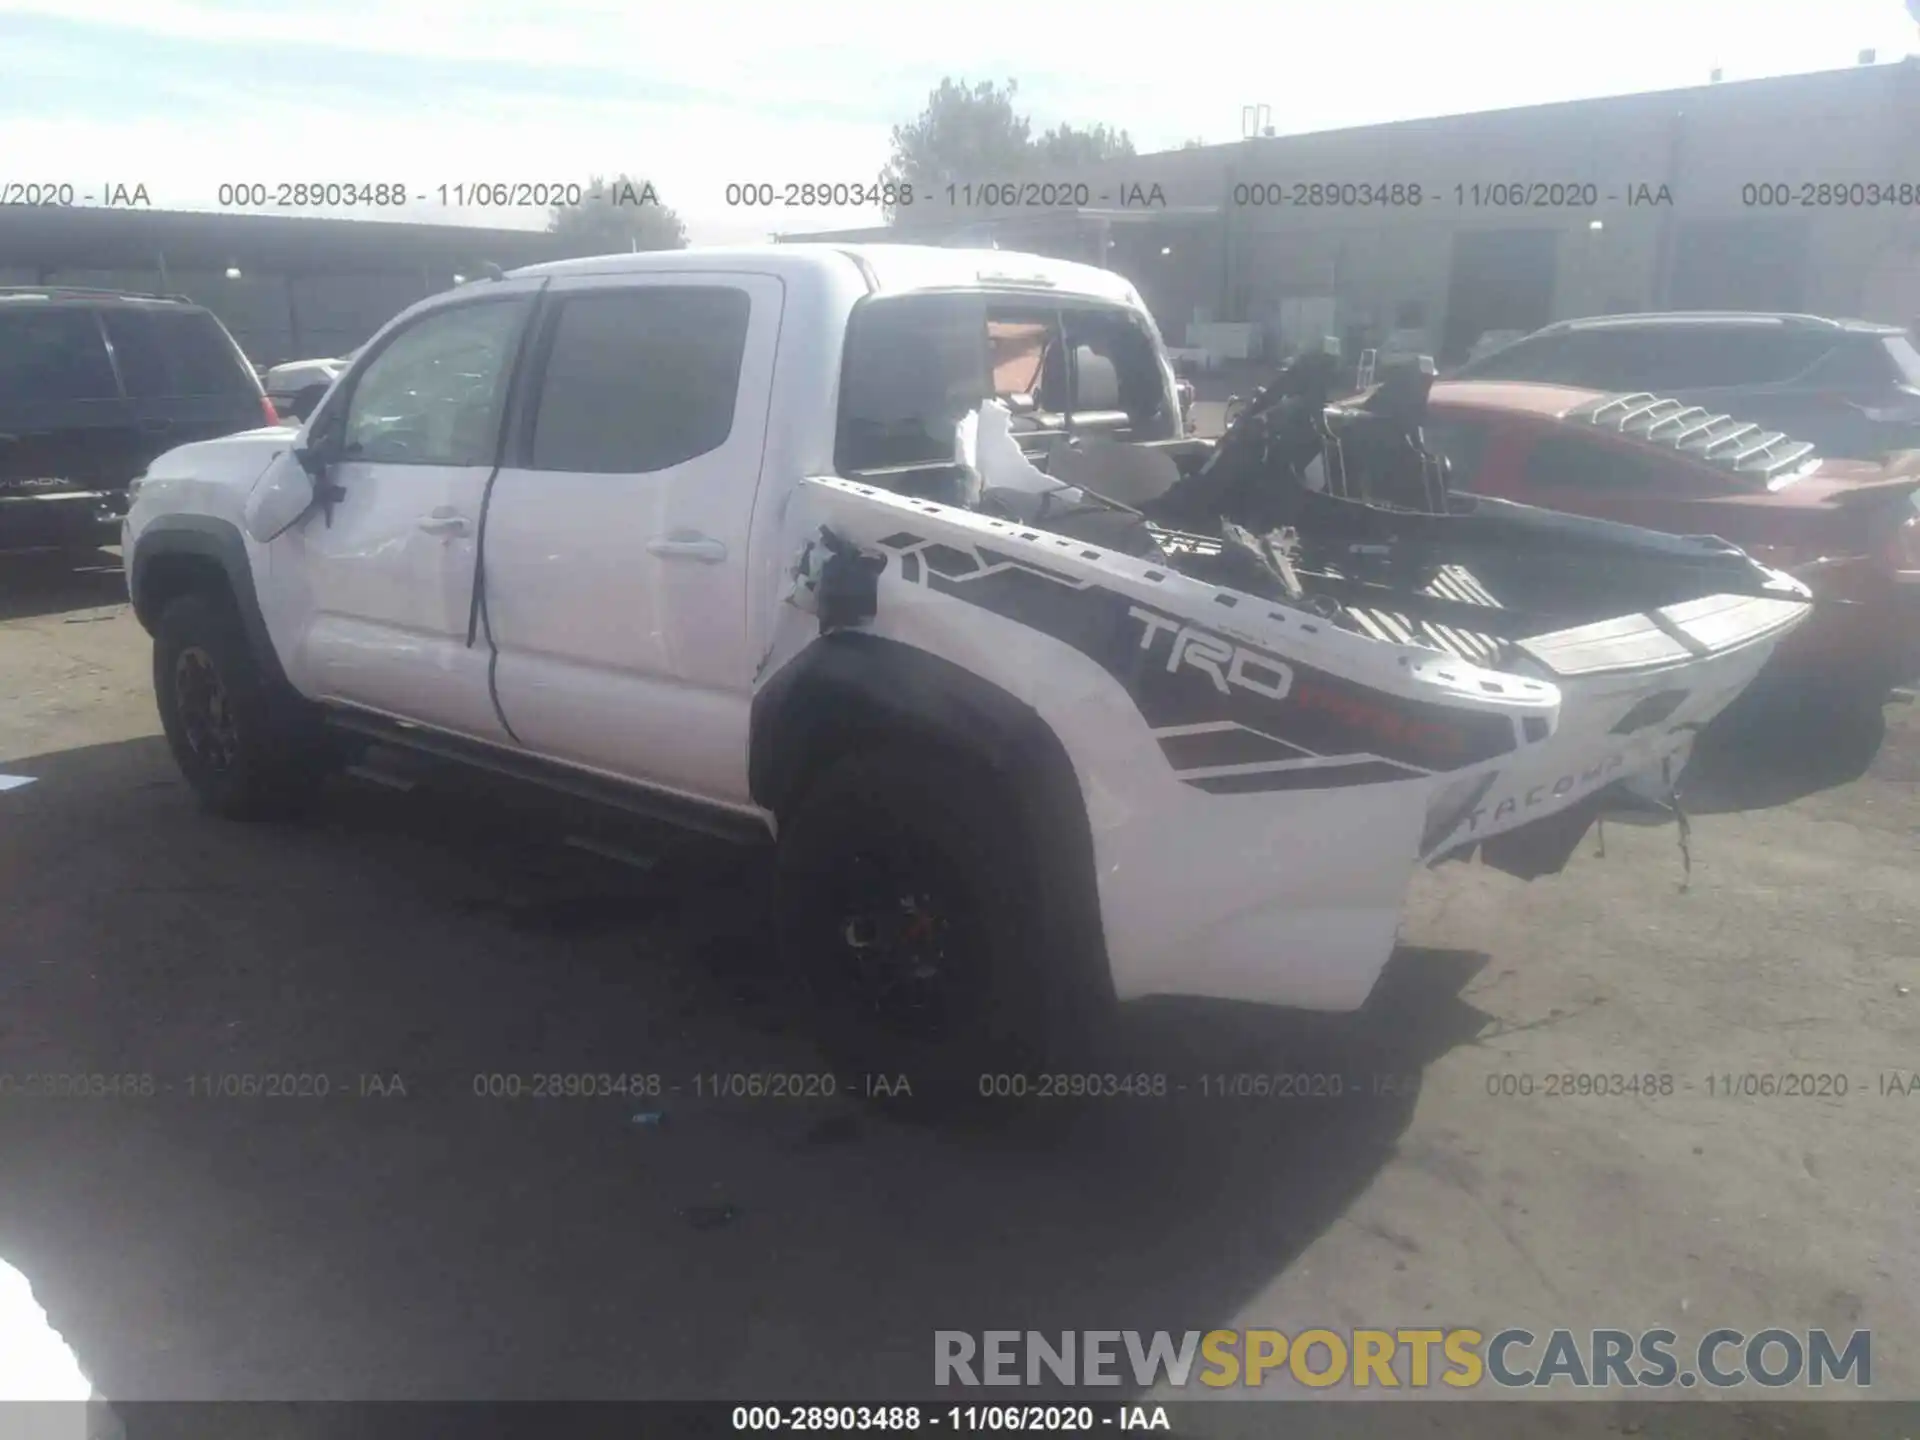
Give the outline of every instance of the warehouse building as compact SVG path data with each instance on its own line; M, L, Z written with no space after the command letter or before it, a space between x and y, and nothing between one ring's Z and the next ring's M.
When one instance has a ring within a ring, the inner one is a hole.
M1281 352L1325 333L1458 359L1487 331L1528 331L1552 320L1590 314L1669 309L1782 309L1910 323L1920 316L1920 58L1842 70L1207 146L1140 156L1070 175L1037 176L1069 203L960 213L941 204L915 206L891 229L781 238L974 239L1108 264L1135 281L1170 341Z
M317 218L164 211L118 207L10 206L0 210L0 285L69 285L185 295L216 312L256 365L346 353L406 306L479 273L483 261L507 268L561 257L560 242L544 232Z

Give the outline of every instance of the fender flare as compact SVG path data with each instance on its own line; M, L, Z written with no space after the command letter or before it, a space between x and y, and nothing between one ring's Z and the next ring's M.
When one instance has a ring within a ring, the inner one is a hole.
M1026 838L1052 916L1059 925L1057 953L1071 958L1075 986L1100 1003L1115 995L1106 956L1091 833L1079 777L1060 738L1038 712L1006 690L951 661L908 644L857 631L839 629L822 636L766 681L755 695L750 715L749 790L755 803L779 816L802 798L808 778L843 753L905 737L954 750L1001 778L1013 823Z
M261 610L245 538L234 523L214 516L177 514L158 517L141 531L128 558L129 595L137 620L150 635L155 630L167 594L157 591L153 579L155 562L168 557L191 557L214 564L223 576L249 643L264 671L275 684L290 687Z

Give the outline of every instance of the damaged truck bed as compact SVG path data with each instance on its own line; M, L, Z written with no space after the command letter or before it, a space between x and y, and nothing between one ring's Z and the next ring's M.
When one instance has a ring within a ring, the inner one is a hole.
M1714 538L1672 536L1454 493L1419 434L1431 364L1397 372L1362 401L1328 405L1326 356L1297 360L1184 475L1165 449L1093 441L1027 456L994 403L964 421L954 466L804 482L826 534L802 568L798 596L828 630L849 623L929 649L1012 688L1064 738L1086 798L1113 975L1122 996L1168 990L1338 1009L1360 1004L1391 950L1404 891L1415 865L1473 854L1526 879L1560 870L1592 820L1613 802L1672 806L1697 733L1744 689L1809 608L1806 589ZM871 591L858 605L821 608L818 596L845 591L852 566Z

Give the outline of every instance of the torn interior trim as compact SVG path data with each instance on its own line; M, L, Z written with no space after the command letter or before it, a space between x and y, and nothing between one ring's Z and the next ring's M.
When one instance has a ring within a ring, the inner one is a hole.
M818 616L821 633L865 623L876 615L878 578L889 562L885 554L866 553L827 526L822 526L816 539L809 541L796 562L794 587L789 599L800 609Z

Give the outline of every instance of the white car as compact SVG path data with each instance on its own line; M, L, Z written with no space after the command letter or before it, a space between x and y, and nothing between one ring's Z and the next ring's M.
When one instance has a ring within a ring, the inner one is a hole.
M1117 274L1053 259L936 247L778 246L617 255L536 266L418 303L372 339L299 434L269 430L181 448L153 463L126 518L124 552L135 613L154 636L157 701L171 748L196 793L219 814L255 816L297 801L338 753L328 736L377 737L778 848L778 929L787 971L808 980L825 1038L866 1063L905 1058L918 1086L1042 1063L1103 1001L1174 992L1345 1011L1364 1002L1388 958L1413 869L1468 847L1522 869L1582 830L1620 784L1670 784L1700 728L1744 687L1805 612L1806 590L1728 547L1485 501L1422 515L1267 475L1254 419L1220 449L1183 436L1172 368L1139 294ZM1297 507L1298 559L1230 523L1251 498ZM1205 511L1217 493L1219 524L1150 524L1141 511Z
M264 389L280 415L295 420L303 420L311 414L332 384L351 364L356 351L344 357L288 361L268 368L262 377Z

